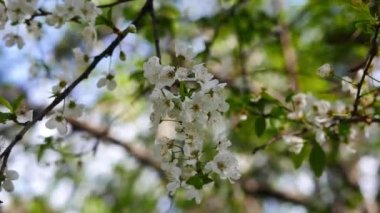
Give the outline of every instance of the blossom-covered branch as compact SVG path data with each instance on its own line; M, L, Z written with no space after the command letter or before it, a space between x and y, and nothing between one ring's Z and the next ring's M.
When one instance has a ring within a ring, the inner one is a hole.
M42 112L37 115L21 129L4 151L0 155L1 160L2 158L2 163L0 171L0 174L2 174L6 168L7 162L13 147L20 141L21 141L23 137L34 124L41 120L62 101L66 98L77 85L88 77L95 68L98 63L104 58L112 55L114 50L127 35L131 29L128 27L122 31L106 49L98 55L94 57L93 61L92 61L81 75L61 92L57 95L50 105L47 106ZM148 4L146 3L142 8L139 13L135 19L132 23L134 25L138 25L143 17L148 11Z

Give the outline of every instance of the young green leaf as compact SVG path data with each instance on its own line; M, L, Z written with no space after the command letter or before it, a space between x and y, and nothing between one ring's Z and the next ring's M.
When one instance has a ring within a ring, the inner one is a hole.
M258 117L255 121L255 131L257 136L260 137L262 136L265 131L266 127L266 119L263 117Z
M8 120L13 120L15 119L15 115L12 113L6 113L0 112L0 123L6 124L4 123Z
M213 180L206 175L197 173L199 174L197 174L189 178L186 182L188 184L193 186L197 189L202 189L203 185L207 184L213 181Z
M13 110L13 112L17 111L17 110L20 106L22 102L25 98L25 97L24 95L20 95L18 98L11 103Z
M4 98L0 96L0 105L1 105L7 108L11 111L13 111L13 108L11 104Z
M303 163L306 157L309 155L310 151L310 145L306 143L303 148L299 154L293 154L291 155L291 159L295 168L296 169L300 168L300 167Z
M316 176L319 177L321 176L325 167L326 163L326 155L324 151L321 146L317 143L314 143L310 155L309 161L311 168Z

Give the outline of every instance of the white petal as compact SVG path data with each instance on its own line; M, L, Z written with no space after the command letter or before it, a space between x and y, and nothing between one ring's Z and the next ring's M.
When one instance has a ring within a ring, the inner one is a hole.
M57 125L57 123L54 116L50 118L45 124L45 126L49 129L55 129Z
M97 87L100 88L105 86L107 81L106 78L103 78L99 79L97 83Z
M115 89L117 85L115 81L113 80L109 80L107 84L107 89L111 91Z
M6 180L8 179L4 180L3 185L3 187L6 191L11 192L14 190L14 186L11 180Z
M66 135L66 134L68 131L67 125L64 123L59 123L59 125L57 125L57 128L58 132L62 135Z
M17 171L13 170L9 170L5 171L5 173L6 179L13 180L15 180L19 178L19 175Z

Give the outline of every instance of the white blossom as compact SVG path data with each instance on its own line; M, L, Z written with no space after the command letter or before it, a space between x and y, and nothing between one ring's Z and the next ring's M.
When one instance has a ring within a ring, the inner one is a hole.
M67 122L64 117L63 115L53 115L45 124L45 126L49 129L57 129L60 134L62 135L66 135L68 131Z
M330 64L327 63L323 65L318 69L318 75L323 78L331 76L333 74L333 70Z
M85 21L90 23L90 25L91 25L95 24L96 17L100 14L101 14L102 10L101 10L91 1L84 1L79 9L79 16Z
M181 42L177 42L175 45L175 47L176 57L177 57L181 56L185 58L185 60L191 61L195 56L196 54L194 52L192 47L186 44Z
M78 104L74 101L72 100L71 99L64 110L64 116L66 117L77 118L81 117L82 114L84 109L84 105L80 104Z
M294 104L295 109L298 110L302 110L306 108L307 104L307 95L302 93L299 93L295 95L292 98L292 100Z
M284 142L289 146L289 151L293 152L297 154L299 154L301 151L303 147L304 143L304 139L300 137L292 135L284 135L283 138Z
M89 25L83 29L82 33L84 40L85 45L87 50L90 50L94 47L97 40L97 33L94 25Z
M315 139L318 143L322 144L322 143L326 142L326 136L325 132L321 129L317 128L315 131Z
M28 2L24 0L10 0L6 2L7 12L9 20L14 23L19 23L23 21L24 19L25 18L33 13L35 9L34 9L36 5L36 1L32 1Z
M200 190L198 190L191 186L189 186L186 191L186 198L189 200L195 199L196 203L199 204L201 203L201 195L199 191Z
M195 120L196 120L200 123L204 124L207 120L207 117L206 104L209 104L204 101L204 95L197 93L196 93L190 98L186 97L183 103L182 104L182 118L187 122L191 122Z
M114 79L115 76L113 72L112 71L110 72L103 77L98 80L97 85L98 88L107 87L107 89L111 91L115 89L117 85L116 81Z
M238 162L234 155L231 153L227 151L220 151L214 158L214 159L206 164L205 168L207 171L211 171L216 173L219 174L222 179L229 179L230 181L239 179L240 177L240 173L238 170Z
M156 82L156 87L161 88L167 86L171 87L176 80L175 76L175 67L171 66L164 66L160 71L158 74L158 82Z
M348 92L353 96L355 96L357 92L357 88L353 85L353 81L350 77L346 76L345 75L342 79L341 83L342 87L342 91L344 92Z
M163 163L161 166L161 168L165 171L169 182L167 185L167 189L170 195L174 195L175 191L180 187L181 183L180 179L181 173L181 169L172 163Z
M17 45L18 49L22 49L24 47L25 43L22 37L17 34L11 33L9 33L5 35L3 39L5 40L5 43L7 47L11 47L15 45Z
M30 111L19 111L21 112L17 114L17 121L21 123L25 123L33 120L33 110L28 110Z
M156 83L158 80L158 76L163 66L159 64L159 58L155 56L154 56L150 58L149 59L143 66L144 72L144 77L152 84L156 84Z
M1 186L0 191L2 187L5 191L11 192L14 191L14 185L12 181L17 180L19 177L19 175L17 171L13 170L5 170L3 176L4 179L3 179L1 183Z
M41 32L42 26L42 24L40 22L32 20L27 26L28 31L34 36L37 38L40 38L42 35L42 30Z

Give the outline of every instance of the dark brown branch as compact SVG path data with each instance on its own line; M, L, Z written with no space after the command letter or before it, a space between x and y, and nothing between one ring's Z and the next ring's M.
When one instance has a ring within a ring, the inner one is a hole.
M369 52L369 56L366 65L364 69L363 74L359 82L357 87L358 87L357 91L356 96L353 107L352 115L357 115L358 113L358 108L360 101L360 95L362 87L363 86L366 75L368 75L368 72L374 58L377 54L378 49L377 40L378 35L380 26L380 24L378 24L376 25L374 35L371 41L371 46Z
M24 136L31 127L39 121L43 119L50 111L68 96L71 92L79 83L87 78L101 60L106 57L112 55L113 51L126 36L128 33L128 27L122 31L115 39L103 52L96 56L95 56L93 60L84 72L73 82L61 93L53 100L51 104L46 107L41 113L34 117L32 121L28 122L18 133L5 150L1 153L0 158L2 159L2 163L0 171L0 174L2 174L6 168L7 162L11 152L12 148L20 141L21 141ZM132 23L137 26L141 20L144 15L148 12L148 3L146 3L140 11L136 18Z
M148 0L149 4L149 13L151 17L153 30L154 42L155 43L156 55L160 60L161 62L161 55L160 48L159 37L157 25L157 20L154 9L153 0Z

